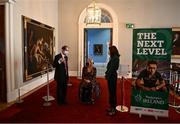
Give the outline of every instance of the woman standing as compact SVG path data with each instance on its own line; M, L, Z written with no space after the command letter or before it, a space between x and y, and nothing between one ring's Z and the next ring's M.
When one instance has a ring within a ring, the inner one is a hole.
M107 112L107 114L111 116L116 114L116 108L117 100L116 95L117 79L117 71L119 67L119 56L120 56L118 51L116 47L115 46L111 46L110 45L109 50L110 59L107 65L107 69L105 73L105 77L108 83L109 100L110 108L107 109L108 114Z

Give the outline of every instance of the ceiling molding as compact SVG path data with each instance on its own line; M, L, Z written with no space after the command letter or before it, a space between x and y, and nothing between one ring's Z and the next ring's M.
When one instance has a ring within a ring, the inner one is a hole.
M15 0L1 0L0 3L15 3L17 1Z

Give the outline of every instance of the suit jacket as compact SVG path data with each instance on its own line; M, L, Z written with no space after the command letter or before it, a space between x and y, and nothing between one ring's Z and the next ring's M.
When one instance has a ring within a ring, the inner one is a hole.
M65 64L66 63L62 62L59 64L58 60L59 62L59 58L60 60L63 56L61 54L60 52L60 54L56 55L53 63L53 66L55 69L54 79L58 81L60 80L64 81L68 80L68 71L66 72ZM68 57L67 60L65 61L68 61Z
M117 71L119 67L119 56L115 55L116 56L113 56L110 60L107 65L107 69L105 73L105 76L107 80L108 80L114 77L115 79L117 76Z

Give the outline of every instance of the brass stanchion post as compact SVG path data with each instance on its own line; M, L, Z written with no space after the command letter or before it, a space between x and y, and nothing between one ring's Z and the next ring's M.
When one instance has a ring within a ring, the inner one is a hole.
M45 101L43 104L43 106L50 106L51 104L51 102L49 102L55 99L53 96L50 96L49 91L49 61L47 61L47 96L42 97Z
M116 110L120 111L121 112L128 112L128 107L127 107L123 105L124 103L124 78L122 75L121 79L121 83L120 81L121 85L121 105L116 106Z

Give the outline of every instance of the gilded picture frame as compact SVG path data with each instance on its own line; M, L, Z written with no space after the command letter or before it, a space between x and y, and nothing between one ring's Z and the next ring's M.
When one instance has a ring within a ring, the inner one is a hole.
M180 58L180 27L173 27L172 30L172 58Z
M103 55L103 44L94 44L93 47L93 51L94 55Z
M50 66L53 62L54 50L54 28L45 24L24 16L22 16L23 26L23 45L24 43L23 52L23 75L24 73L23 81L25 81L30 80L43 74L47 72L47 68L49 71Z

